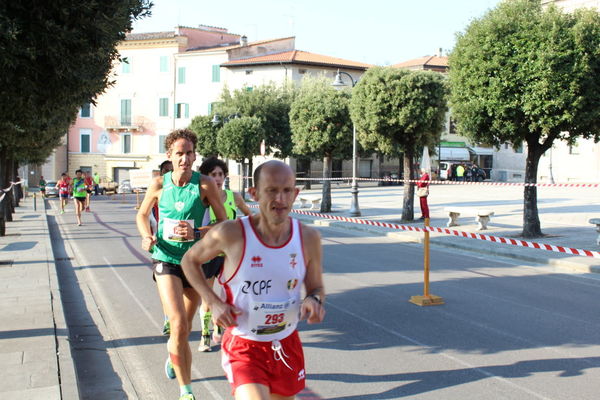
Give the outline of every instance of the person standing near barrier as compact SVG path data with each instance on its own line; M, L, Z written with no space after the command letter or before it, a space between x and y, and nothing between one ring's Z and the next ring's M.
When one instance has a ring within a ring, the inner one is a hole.
M429 192L429 185L430 177L428 173L425 169L421 169L421 176L416 184L418 189L417 190L417 194L419 198L420 202L421 215L420 220L424 220L426 218L430 218L428 203L427 199Z
M173 166L173 171L155 179L149 187L136 217L137 226L142 238L142 248L147 251L152 250L153 277L156 282L163 307L170 321L170 337L167 343L168 355L165 364L165 373L169 379L177 378L180 389L180 400L195 400L191 387L191 370L192 356L188 339L192 324L200 299L199 295L191 288L181 268L181 260L185 252L211 228L201 226L206 207L212 206L215 211L217 222L224 221L226 216L217 187L213 179L191 170L196 157L196 135L187 129L172 131L165 140L167 155ZM149 217L152 207L157 202L160 214L157 234L153 235L150 226Z
M461 182L464 181L464 177L465 169L462 163L456 167L456 180Z
M76 170L76 176L73 180L73 184L72 185L76 216L77 223L78 227L82 225L81 214L85 207L87 195L86 185L81 170Z
M56 185L57 190L58 189L59 193L60 205L61 209L60 214L64 214L66 205L67 207L70 191L70 184L67 178L66 173L62 173L60 178Z
M228 174L228 168L225 162L215 157L211 157L203 161L200 167L200 172L205 175L211 176L215 181L221 193L221 199L225 208L228 220L236 220L238 208L246 217L252 214L252 213L240 194L227 189L223 189L223 185ZM202 302L200 306L201 339L198 350L204 352L211 351L211 346L210 323L213 316L206 303ZM221 270L224 262L224 257L222 254L202 266L205 276L212 288L215 278ZM219 328L215 326L213 334L213 340L217 343L220 341ZM215 223L216 221L213 209L209 208L210 223Z
M43 176L40 176L39 184L39 188L42 198L44 198L46 197L45 190L46 182Z
M85 185L86 189L86 197L85 210L86 212L90 212L91 195L93 187L93 180L90 174L90 172L85 172L84 175L85 175L84 180Z
M100 178L97 172L95 172L93 176L94 188L94 195L97 196L98 196L99 192L99 188Z
M290 167L279 161L272 160L261 164L254 172L254 186L248 191L259 204L259 213L233 221L227 221L213 228L203 240L193 246L183 257L182 267L190 283L212 310L214 322L225 328L222 346L222 364L237 400L256 399L291 399L305 387L305 372L302 346L296 328L300 319L307 318L308 323L320 323L326 314L323 305L325 295L322 276L322 249L319 231L303 225L298 220L288 217L299 191L295 185L295 176ZM221 253L225 253L225 262L218 281L225 288L226 300L221 300L208 284L201 266ZM302 285L307 295L301 299Z

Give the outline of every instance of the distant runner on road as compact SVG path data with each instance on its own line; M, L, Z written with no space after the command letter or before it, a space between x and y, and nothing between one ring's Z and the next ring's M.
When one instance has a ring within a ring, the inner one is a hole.
M76 176L73 180L72 188L75 206L77 225L80 226L82 225L81 214L85 207L87 194L86 188L85 181L82 175L82 170L76 170Z
M67 179L67 173L62 173L60 178L56 185L59 192L60 204L61 209L60 214L64 214L66 205L68 204L68 202L70 191L70 183Z
M319 232L302 224L288 215L299 191L296 187L294 174L290 167L280 161L268 161L257 168L254 173L255 187L249 189L253 198L259 202L260 213L234 221L227 221L210 230L206 236L186 253L182 261L182 267L190 283L212 310L214 320L220 325L227 328L222 341L222 364L237 400L293 399L305 386L304 356L296 326L300 319L307 318L309 323L320 323L324 317L324 292L322 276L322 250ZM201 268L202 264L218 256L221 252L225 254L225 263L218 281L225 287L226 299L222 300L210 287ZM305 298L301 297L302 285L306 293Z
M197 138L195 134L188 130L175 130L168 135L165 142L168 158L173 162L173 171L155 179L149 188L141 205L136 218L137 226L142 238L142 248L149 252L152 248L153 273L162 303L170 322L170 336L167 346L169 354L165 363L165 373L169 379L177 378L180 388L180 400L195 400L191 387L191 370L192 356L188 340L193 318L197 310L200 298L187 281L180 266L183 255L211 227L202 227L202 221L206 207L212 206L217 216L217 222L226 220L225 211L220 200L220 194L213 179L191 170L196 157L195 151ZM152 207L157 202L160 214L157 235L152 234L149 219Z

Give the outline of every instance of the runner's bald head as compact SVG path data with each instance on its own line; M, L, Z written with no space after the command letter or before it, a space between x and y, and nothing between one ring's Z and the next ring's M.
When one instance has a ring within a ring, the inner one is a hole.
M254 187L258 189L260 181L261 175L265 173L278 173L289 174L294 180L295 185L295 176L293 171L290 166L280 161L276 160L270 160L258 166L255 170L253 174L253 179Z

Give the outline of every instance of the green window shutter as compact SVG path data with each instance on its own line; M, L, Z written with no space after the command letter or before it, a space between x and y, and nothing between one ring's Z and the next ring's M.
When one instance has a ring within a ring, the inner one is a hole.
M82 134L81 137L81 153L89 153L90 151L90 135L88 134Z
M91 116L91 103L85 103L81 108L81 112L80 114L82 118L90 118Z
M185 106L185 118L189 118L189 104L186 103Z
M220 82L220 65L213 65L212 68L212 82Z
M208 103L208 115L211 115L212 113L213 105L212 103Z
M166 56L160 56L160 72L168 72L168 57Z
M131 153L131 135L129 134L125 134L122 136L123 140L123 153Z
M162 117L168 117L168 105L169 99L167 98L160 98L159 101L159 116Z
M126 57L122 58L122 73L129 73L131 72L131 68L130 59L131 58Z
M131 124L131 100L129 99L122 99L121 102L121 125L126 126L132 125Z
M166 152L165 147L165 141L167 136L165 135L159 135L158 139L158 153L162 154Z
M186 80L186 68L184 67L179 67L178 70L178 83L181 84L185 84Z

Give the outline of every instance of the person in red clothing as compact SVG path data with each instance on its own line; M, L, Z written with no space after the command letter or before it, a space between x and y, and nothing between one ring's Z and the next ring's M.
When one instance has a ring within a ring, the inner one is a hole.
M91 193L94 186L94 182L89 171L84 173L84 184L86 188L86 195L85 210L86 212L90 212Z
M430 176L425 169L421 169L421 177L417 183L417 187L421 189L422 188L427 189L427 190L417 190L419 197L422 216L418 219L423 220L426 218L430 218L429 209L427 200L428 194L428 188L429 184ZM419 194L419 192L425 192L425 194L423 195Z

